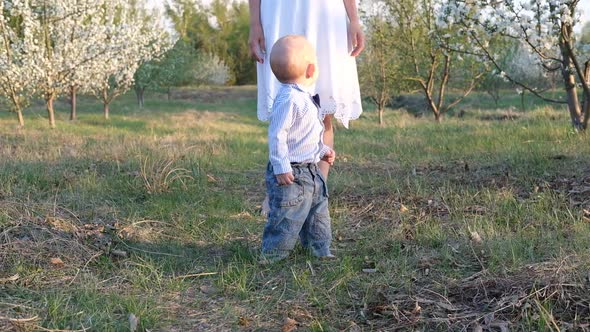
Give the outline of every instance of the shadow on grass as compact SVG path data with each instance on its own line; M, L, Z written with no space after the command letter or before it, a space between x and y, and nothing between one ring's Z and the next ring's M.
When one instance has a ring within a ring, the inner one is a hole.
M551 107L558 108L562 105L548 102L527 94L522 101L520 95L510 91L504 91L497 102L489 95L483 92L475 92L471 94L447 113L447 116L457 116L461 117L467 109L475 109L485 111L510 110L517 116L521 113L533 110L540 107ZM411 114L417 117L430 116L431 114L424 96L420 94L403 94L394 97L390 102L389 107L396 109L405 109ZM549 98L557 99L565 95L560 89L547 94ZM453 100L459 96L451 92L447 97L447 100Z
M166 239L167 234L178 234L181 230L162 231L166 226L164 222L151 221L139 222L132 225L120 225L115 221L96 222L89 224L79 220L75 214L64 208L47 206L34 206L0 200L0 209L8 215L0 214L0 259L0 327L14 327L18 330L27 329L80 329L89 328L102 331L120 331L129 327L129 319L133 316L139 318L139 328L144 330L164 327L168 322L162 318L170 316L168 305L180 305L165 298L167 294L178 292L195 283L213 289L221 273L227 276L224 266L237 264L241 266L254 264L256 255L252 244L243 239L229 240L219 244L186 238L182 242ZM52 217L41 217L50 213Z

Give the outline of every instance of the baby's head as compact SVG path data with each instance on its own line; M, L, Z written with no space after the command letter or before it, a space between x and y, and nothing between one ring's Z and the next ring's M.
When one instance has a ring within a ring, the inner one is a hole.
M317 62L315 52L312 45L302 36L298 35L288 35L279 39L272 48L270 56L270 64L273 72L279 81L283 83L297 83L306 85L310 85L314 83L317 77L318 71L316 63Z

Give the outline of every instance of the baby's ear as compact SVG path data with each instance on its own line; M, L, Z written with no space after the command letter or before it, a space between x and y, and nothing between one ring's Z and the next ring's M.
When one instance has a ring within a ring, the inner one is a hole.
M316 65L312 63L310 63L309 65L308 63L305 74L306 79L308 79L313 78L316 71Z

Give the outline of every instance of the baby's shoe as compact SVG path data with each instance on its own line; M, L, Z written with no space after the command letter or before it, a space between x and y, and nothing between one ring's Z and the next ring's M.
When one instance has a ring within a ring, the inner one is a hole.
M286 254L261 254L259 260L258 259L258 264L263 266L272 264L282 260L288 257L288 253Z
M322 256L318 256L318 258L322 261L333 261L337 260L337 257L334 255L330 253L330 254Z

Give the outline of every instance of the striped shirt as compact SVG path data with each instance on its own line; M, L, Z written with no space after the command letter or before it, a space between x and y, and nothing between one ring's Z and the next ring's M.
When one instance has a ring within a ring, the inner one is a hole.
M310 94L298 85L289 83L281 85L273 104L272 111L270 115L270 124L268 133L270 161L273 167L275 175L292 172L291 163L316 163L331 149L323 143L323 136L324 128L320 113Z

